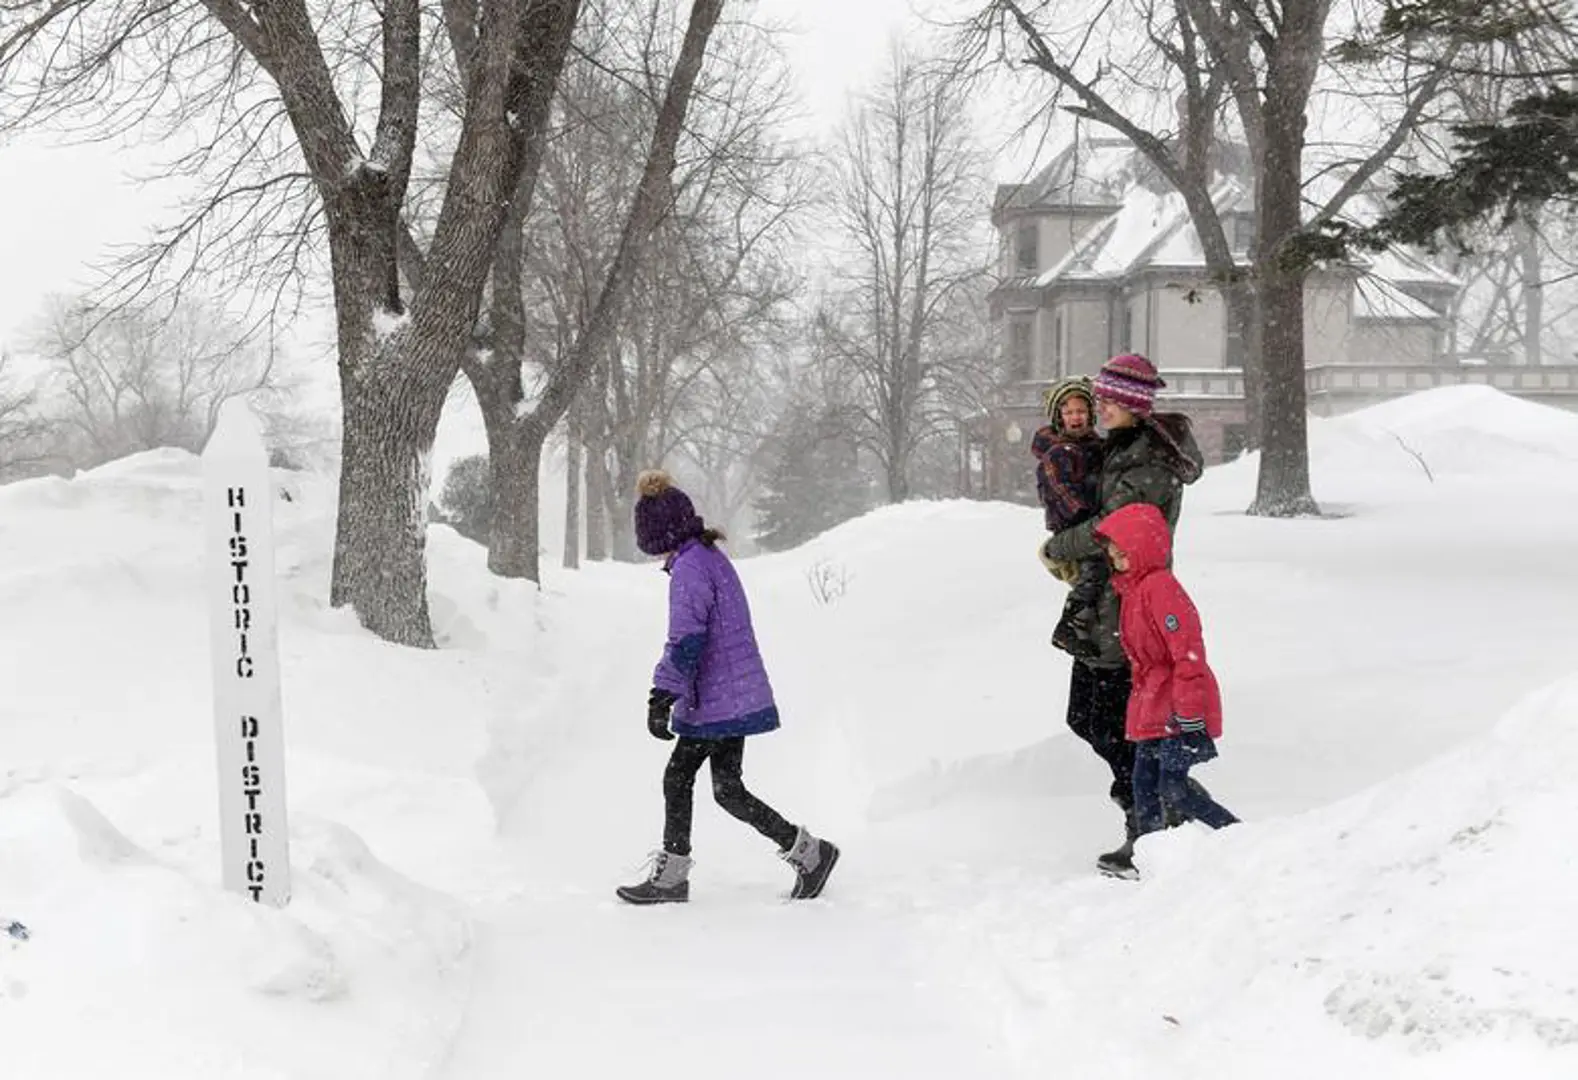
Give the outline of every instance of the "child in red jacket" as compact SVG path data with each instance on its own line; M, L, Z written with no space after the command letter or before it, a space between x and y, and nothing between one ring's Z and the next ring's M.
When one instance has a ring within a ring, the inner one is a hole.
M1152 504L1134 503L1119 508L1104 519L1094 531L1113 568L1112 584L1120 599L1120 637L1132 670L1132 688L1126 712L1126 738L1137 745L1133 781L1137 836L1163 829L1169 811L1179 819L1195 819L1215 829L1237 822L1237 818L1187 777L1190 768L1217 756L1214 740L1222 734L1222 712L1218 684L1206 660L1200 617L1188 595L1171 572L1171 536L1164 516Z

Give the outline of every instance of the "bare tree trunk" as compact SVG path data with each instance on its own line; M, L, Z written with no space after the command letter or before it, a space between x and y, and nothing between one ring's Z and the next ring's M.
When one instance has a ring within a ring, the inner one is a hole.
M433 645L426 594L425 557L427 459L443 399L386 383L342 379L343 436L338 512L330 600L333 606L352 605L364 626L393 643L422 647Z
M611 494L611 553L614 560L627 563L638 563L643 557L636 543L633 521L633 498L620 498L617 494Z
M618 562L637 562L641 556L635 542L633 522L633 497L622 497L616 483L608 482L602 488L602 514L607 526L608 557ZM604 477L609 477L605 470Z
M1240 366L1244 379L1245 425L1246 445L1255 450L1262 444L1261 433L1264 390L1264 363L1259 324L1256 312L1256 295L1253 286L1246 282L1239 282L1222 289L1225 308L1225 318L1239 342L1238 356L1231 358Z
M620 235L620 241L596 301L578 338L555 363L536 407L526 412L520 367L524 340L522 216L508 225L494 264L493 310L495 359L489 364L467 363L464 370L476 386L485 417L494 409L494 420L489 421L490 455L495 431L513 424L516 429L504 443L507 452L538 464L547 435L563 416L613 341L621 311L651 236L670 207L676 150L706 48L726 0L692 0L686 31L657 120L639 186ZM511 487L494 489L494 530L490 539L489 569L502 576L541 581L537 544L539 496L536 468Z
M46 59L29 67L42 79L43 100L70 107L74 97L90 97L98 116L156 115L155 99L185 98L188 88L168 81L207 47L222 72L218 89L193 88L222 110L238 101L267 102L272 94L252 80L252 62L271 80L300 152L298 171L249 185L247 166L211 157L241 129L220 123L225 133L185 157L215 165L225 194L191 217L193 243L234 252L247 250L232 226L198 228L221 203L255 217L264 232L288 219L270 216L256 199L280 180L308 177L322 212L304 216L328 236L344 418L343 462L330 602L353 607L365 627L389 641L426 647L433 643L425 596L425 465L443 404L474 328L496 245L515 202L528 201L560 72L580 14L580 0L444 0L441 6L465 103L429 250L425 254L402 222L423 113L425 9L419 0L386 0L368 7L366 20L323 34L315 23L323 7L300 0L200 0L200 5L94 5L90 18L83 3L21 5L29 14L0 48L7 75L16 45L42 47ZM346 101L340 84L352 52L362 73L356 102ZM199 103L172 105L177 117L205 114ZM378 112L371 125L355 122L375 98ZM247 119L268 127L275 118L250 111ZM37 36L53 24L60 40L46 43ZM186 241L163 244L166 255Z
M566 441L566 504L563 566L568 569L578 569L580 565L581 535L581 505L583 463L583 411L578 402L568 410Z
M1249 513L1262 516L1289 517L1319 513L1311 493L1308 458L1304 323L1304 271L1287 268L1280 257L1286 241L1298 235L1302 227L1302 163L1305 123L1302 95L1286 101L1269 81L1264 106L1265 155L1255 196L1259 228L1256 263L1258 308L1264 378L1262 390L1261 456L1256 497Z
M510 216L525 211L511 204L510 192L530 194L555 85L579 14L579 0L556 0L526 9L485 5L476 10L484 33L456 52L467 87L466 115L448 176L448 187L427 257L402 240L400 214L411 169L420 91L420 12L414 1L389 2L384 12L384 65L381 109L371 148L364 157L349 127L305 7L298 4L265 5L250 15L227 0L204 0L211 11L272 76L284 100L303 152L323 198L331 255L344 416L342 475L330 603L353 606L364 626L389 641L430 648L433 642L426 597L425 532L426 465L441 410L478 312L494 250ZM401 270L413 290L409 308L401 300Z
M885 466L886 484L890 503L898 504L907 500L910 495L907 454L897 447L890 447Z
M513 424L513 410L499 410L496 398L491 409L484 403L483 410L489 445L489 469L492 512L488 541L488 567L491 572L501 574L500 566L518 565L524 562L537 563L539 554L539 525L536 509L539 502L540 468L546 435L534 426Z
M1533 209L1524 209L1516 226L1520 253L1523 306L1523 341L1524 363L1531 366L1543 364L1544 291L1538 222Z
M633 520L636 478L640 467L630 453L615 454L617 471L605 491L610 528L611 554L614 560L624 562L638 562L642 556L636 544Z
M596 561L605 561L610 557L609 512L608 502L610 487L606 456L606 444L599 438L589 443L586 459L586 559Z

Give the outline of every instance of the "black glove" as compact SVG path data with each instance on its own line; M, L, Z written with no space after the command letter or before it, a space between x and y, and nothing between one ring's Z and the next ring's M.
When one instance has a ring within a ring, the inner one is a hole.
M1181 772L1214 759L1218 754L1214 741L1206 732L1201 721L1201 729L1192 729L1166 737L1161 741L1160 756L1162 767L1167 771ZM1191 721L1180 721L1180 725Z
M672 707L678 697L669 691L654 687L649 694L647 722L650 733L656 738L662 740L671 740L675 738L669 726Z

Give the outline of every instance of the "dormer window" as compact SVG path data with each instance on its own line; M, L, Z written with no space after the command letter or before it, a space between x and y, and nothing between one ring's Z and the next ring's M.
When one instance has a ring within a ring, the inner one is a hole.
M1015 262L1016 272L1020 274L1034 274L1039 272L1039 227L1034 221L1020 223L1016 230L1015 253Z

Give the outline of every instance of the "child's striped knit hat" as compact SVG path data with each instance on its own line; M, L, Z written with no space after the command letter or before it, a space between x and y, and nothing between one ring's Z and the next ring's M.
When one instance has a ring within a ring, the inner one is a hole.
M1096 376L1093 387L1095 398L1115 403L1138 415L1149 415L1152 411L1157 391L1166 385L1154 365L1144 356L1137 354L1120 354L1107 362Z

